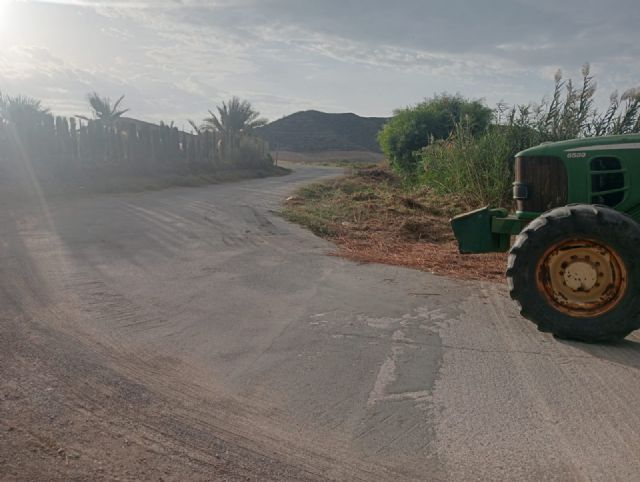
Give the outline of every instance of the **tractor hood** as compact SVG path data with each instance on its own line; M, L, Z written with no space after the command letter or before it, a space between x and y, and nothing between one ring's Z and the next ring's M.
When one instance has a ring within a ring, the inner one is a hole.
M623 150L636 149L640 150L640 134L627 134L625 135L620 135L589 137L564 141L543 143L539 145L522 151L516 154L516 157L533 156L557 156L563 159L568 152L581 152L602 151Z

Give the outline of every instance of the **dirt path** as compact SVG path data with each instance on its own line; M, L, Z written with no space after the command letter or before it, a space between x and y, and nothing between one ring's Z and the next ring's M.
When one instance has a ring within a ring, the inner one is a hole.
M282 199L298 185L339 171L301 167L291 176L209 187L103 197L51 204L40 210L0 210L0 478L23 480L80 479L161 480L253 480L570 479L629 479L640 471L640 419L635 408L640 382L640 345L636 334L618 345L590 346L555 341L518 317L500 284L459 282L391 266L361 265L327 255L334 247L273 214Z

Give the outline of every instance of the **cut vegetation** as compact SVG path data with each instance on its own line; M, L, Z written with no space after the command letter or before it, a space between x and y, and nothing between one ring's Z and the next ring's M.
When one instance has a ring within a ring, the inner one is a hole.
M407 184L385 166L365 169L355 170L343 178L313 184L302 188L286 200L282 215L289 220L307 227L316 234L335 242L338 247L337 254L356 261L386 263L414 268L433 273L468 279L478 279L501 282L504 278L505 254L460 256L449 225L449 216L468 209L469 205L462 199L453 195L443 197L430 188Z

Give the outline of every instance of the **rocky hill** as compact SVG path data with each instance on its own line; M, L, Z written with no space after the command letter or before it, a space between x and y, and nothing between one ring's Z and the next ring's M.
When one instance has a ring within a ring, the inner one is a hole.
M352 113L333 114L310 110L298 112L273 122L257 130L257 135L268 141L272 150L304 152L335 151L364 151L379 152L379 147L376 140L376 134L388 119L376 117L361 117Z

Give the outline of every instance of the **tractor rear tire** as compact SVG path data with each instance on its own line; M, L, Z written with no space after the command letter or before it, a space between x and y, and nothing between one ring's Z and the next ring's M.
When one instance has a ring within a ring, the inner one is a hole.
M522 316L534 322L540 331L549 332L560 338L592 342L612 341L623 338L640 326L640 225L626 215L607 207L592 205L570 205L551 210L532 221L517 237L509 253L507 271L507 279L511 297L520 304Z

